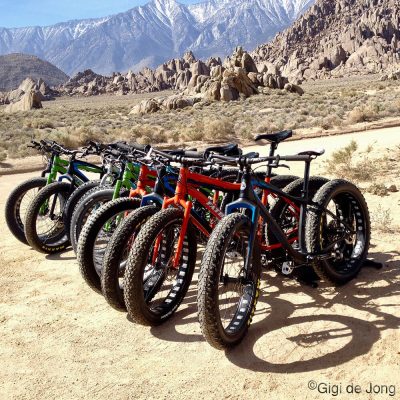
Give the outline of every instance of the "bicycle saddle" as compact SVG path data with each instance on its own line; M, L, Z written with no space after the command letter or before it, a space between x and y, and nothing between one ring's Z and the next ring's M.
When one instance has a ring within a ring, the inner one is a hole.
M314 150L303 151L299 153L297 154L299 155L317 156L316 157L323 155L325 153L325 149L316 149Z
M233 143L222 146L217 146L209 147L204 150L204 154L208 154L212 152L215 153L226 156L233 156L231 157L243 155L242 154L242 150L240 149L239 148L237 144L231 144Z
M279 143L291 137L293 133L292 130L287 130L283 131L271 134L264 134L258 135L255 139L255 141L263 140L267 140L273 143Z

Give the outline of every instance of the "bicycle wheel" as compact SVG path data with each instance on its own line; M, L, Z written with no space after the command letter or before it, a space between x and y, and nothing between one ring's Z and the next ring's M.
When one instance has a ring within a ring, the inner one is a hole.
M113 198L114 192L114 188L110 187L95 187L87 192L78 202L75 207L71 218L69 235L74 252L76 253L78 244L79 236L88 218L105 203L110 202Z
M63 215L63 220L66 232L69 236L70 232L70 225L73 213L75 207L79 201L88 191L93 189L99 187L101 181L97 180L92 180L94 181L89 181L84 183L75 189L68 199L65 205Z
M255 243L249 270L245 274L245 262L248 250L248 239L250 232L250 219L243 214L233 213L223 218L214 230L206 247L201 264L198 289L198 309L200 325L204 336L209 344L218 349L226 349L234 346L242 340L246 333L254 314L259 292L261 265L261 260L259 244Z
M282 229L287 235L288 239L296 239L298 234L298 213L291 203L282 198L278 198L276 202L271 206L270 212L271 216L277 221ZM312 176L309 181L309 194L310 198L314 196L317 191L330 180L326 178L317 176ZM303 187L304 179L297 179L285 187L283 191L289 195L297 197L301 196ZM281 247L270 251L268 255L270 260L279 261L280 258L286 258L286 251ZM272 231L271 227L268 224L265 231L266 241L270 246L278 245L279 243Z
M176 248L182 225L183 211L176 209L167 209L159 212L147 221L136 238L129 255L124 278L124 298L129 316L136 322L145 325L158 325L170 318L181 303L189 287L195 266L197 249L196 232L190 222L184 240L182 252L178 268L174 268L173 263ZM154 256L156 244L158 255Z
M147 222L149 218L159 211L159 207L150 205L138 209L129 214L120 224L112 236L106 249L102 265L101 286L103 295L108 303L115 309L119 311L126 311L126 306L124 301L123 282L128 255L134 241L140 231L141 227Z
M25 227L25 234L28 244L37 251L49 254L59 252L67 248L69 244L69 240L65 231L62 217L64 206L73 189L71 183L61 182L55 182L42 189L32 201L28 207L26 214Z
M353 279L358 274L366 259L370 243L370 218L367 204L362 194L356 186L347 181L338 179L325 184L316 194L313 199L317 206L311 209L306 223L306 242L308 252L315 255L323 253L332 256L328 259L316 261L313 265L315 271L321 278L334 285L342 285Z
M101 283L100 278L102 274L103 259L106 247L111 237L124 217L125 214L139 207L141 201L137 198L120 198L102 205L96 212L89 217L80 234L77 249L77 258L81 274L88 285L96 292L101 293Z
M37 194L46 184L47 180L44 178L39 177L30 179L20 184L12 191L7 199L5 206L5 219L9 229L16 239L25 244L28 244L24 231L24 224L27 208L29 204Z

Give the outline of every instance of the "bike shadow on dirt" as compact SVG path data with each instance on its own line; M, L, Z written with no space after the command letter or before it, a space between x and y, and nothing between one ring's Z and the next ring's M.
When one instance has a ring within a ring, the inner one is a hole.
M262 289L254 320L244 340L235 348L225 352L226 357L234 364L241 368L259 372L292 373L321 370L343 364L369 352L374 344L379 340L383 331L400 328L400 316L393 315L393 308L400 307L400 261L393 261L399 258L400 252L374 253L373 246L369 257L384 265L380 270L369 266L364 267L357 278L343 287L331 288L323 283L317 288L302 285L270 272L263 272L262 280L269 284ZM153 335L163 340L178 342L191 342L204 341L197 320L197 281L194 280L183 304L168 323L162 326L150 329Z
M54 261L65 261L72 260L76 259L76 256L72 249L73 248L69 248L65 250L64 251L52 254L48 254L44 256L47 260Z

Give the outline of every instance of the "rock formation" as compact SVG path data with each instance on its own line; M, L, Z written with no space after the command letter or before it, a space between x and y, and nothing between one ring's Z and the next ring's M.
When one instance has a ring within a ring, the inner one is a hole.
M257 48L252 54L259 68L266 63L273 63L279 67L283 75L288 77L293 81L297 81L353 75L373 73L386 73L392 70L398 70L400 65L400 2L396 0L317 0L315 4L289 28L282 33L278 34L273 41Z
M18 88L9 92L0 93L0 105L5 104L11 104L19 102L26 94L30 94L32 91L35 95L35 99L42 101L51 100L58 95L58 92L52 89L41 79L36 81L29 77L21 82Z
M257 94L267 88L284 90L301 95L305 92L300 86L290 83L287 78L283 77L274 65L265 66L259 72L249 53L238 47L233 54L222 63L219 59L210 59L205 63L195 59L192 54L181 62L173 59L173 64L163 66L157 70L164 73L173 89L180 91L180 94L160 99L150 99L144 100L132 109L131 114L144 114L156 112L162 110L173 110L190 107L201 101L233 101ZM167 72L177 70L174 75Z
M7 113L12 113L20 111L28 111L34 109L38 109L42 108L41 97L40 92L34 90L30 90L23 94L21 98L16 102L10 104L5 107L4 111Z

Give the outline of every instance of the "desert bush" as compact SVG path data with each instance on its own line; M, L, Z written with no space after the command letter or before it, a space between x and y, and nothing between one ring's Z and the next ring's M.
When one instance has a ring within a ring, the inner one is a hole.
M229 140L235 134L233 122L229 119L225 117L222 118L204 121L204 137L210 141L214 141Z
M358 148L358 145L356 141L352 140L347 146L334 152L330 158L325 163L325 170L327 174L340 178L347 179L357 182L369 181L373 179L376 172L376 169L367 155L364 155L360 160L356 161L356 156Z
M4 151L0 151L0 163L5 161L7 159L7 155L6 151L2 150Z
M385 185L381 183L372 183L366 190L367 192L371 194L383 197L388 195L389 193L389 192Z
M371 210L371 223L374 229L384 233L393 233L399 230L399 228L393 224L394 220L391 214L391 209L384 208L379 204L375 210Z
M368 104L370 105L356 107L352 110L349 113L347 119L349 123L356 123L372 121L376 119L379 113L379 109L378 105L374 104Z

